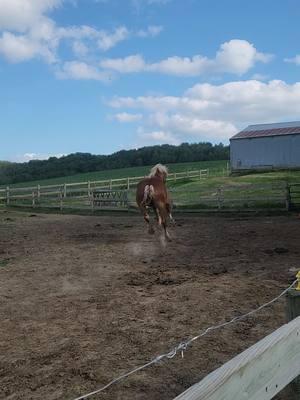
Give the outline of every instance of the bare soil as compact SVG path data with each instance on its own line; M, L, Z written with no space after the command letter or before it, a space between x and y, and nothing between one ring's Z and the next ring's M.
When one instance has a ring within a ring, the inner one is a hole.
M295 272L299 266L300 220L295 216L259 217L221 217L177 216L177 226L170 229L174 240L165 246L158 235L148 236L141 216L125 216L101 217L0 212L0 398L9 400L72 399L102 386L115 377L169 350L184 338L196 334L210 325L219 323L257 307L277 295L294 280ZM285 322L285 301L281 301L245 321L210 334L194 343L184 355L151 367L134 375L94 398L105 399L171 400L207 374L281 325ZM290 398L287 391L278 397L283 400Z

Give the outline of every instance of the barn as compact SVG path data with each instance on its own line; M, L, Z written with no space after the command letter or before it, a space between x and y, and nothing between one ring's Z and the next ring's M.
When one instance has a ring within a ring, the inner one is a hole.
M300 121L292 122L253 125L250 125L230 139L230 162L232 171L268 169L295 169L300 168Z

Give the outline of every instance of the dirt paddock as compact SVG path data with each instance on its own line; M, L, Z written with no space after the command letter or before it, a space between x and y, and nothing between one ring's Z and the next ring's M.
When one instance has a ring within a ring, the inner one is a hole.
M169 350L183 338L197 333L207 327L248 311L275 297L294 279L295 271L299 266L300 220L293 216L263 217L219 217L177 216L177 226L170 229L174 240L165 247L156 236L148 236L141 216L98 217L0 212L0 398L10 400L42 399L46 400L65 399L69 400L102 386L115 377ZM244 321L198 340L184 355L151 367L112 387L104 393L92 398L107 399L170 400L213 370L285 322L285 303L282 299L275 305ZM285 400L290 396L287 391L277 398Z

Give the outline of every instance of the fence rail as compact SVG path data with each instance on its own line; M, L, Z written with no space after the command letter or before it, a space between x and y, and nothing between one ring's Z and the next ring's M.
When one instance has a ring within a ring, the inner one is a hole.
M174 208L178 210L228 210L282 209L290 210L293 203L294 199L289 187L283 182L280 184L270 184L258 185L250 184L221 186L210 189L203 190L201 186L190 189L184 188L174 188L170 190ZM107 193L107 201L98 202L104 209L104 204L109 204L114 205L113 209L116 209L121 204L113 200L126 191L126 208L136 208L135 201L135 190L126 188L122 189L95 187L91 186L87 187L72 186L71 188L66 188L65 185L44 191L39 188L26 191L27 188L15 190L8 190L0 192L0 203L10 206L42 207L49 208L55 207L60 209L65 208L99 209L99 206L95 207L94 197L96 193L103 192ZM120 208L124 209L124 203Z
M270 400L294 379L300 374L300 316L289 323L283 326L248 349L231 360L180 395L173 400L227 400L240 399L244 398L248 400Z
M93 190L102 189L125 189L129 190L135 186L145 176L137 176L135 177L130 177L122 178L80 182L56 184L57 185L41 185L26 187L12 187L8 186L5 188L0 189L0 201L5 201L8 205L11 199L15 199L15 193L23 193L28 195L28 191L31 195L34 192L38 198L44 195L55 195L59 192L62 192L65 199L70 194L74 193L76 187L78 191L83 190L86 192L87 196L90 196ZM203 169L199 170L194 170L182 172L170 173L168 177L168 181L175 181L185 179L204 179L209 177L210 173L208 169ZM224 170L223 173L228 172Z
M203 189L203 185L195 185L191 188L178 186L174 186L171 190L174 208L193 211L202 210L232 210L283 209L290 210L300 208L300 184L287 184L284 180L273 183L256 184L248 183L225 184L217 187ZM10 206L44 207L49 208L55 207L60 209L64 208L99 209L93 201L94 193L98 191L106 191L110 193L112 209L116 209L120 203L113 202L113 198L123 191L127 191L127 208L135 208L135 196L134 189L136 185L144 176L105 180L69 183L57 185L41 185L26 187L8 187L0 189L0 204ZM174 182L185 179L198 180L207 179L210 175L209 170L195 170L169 174L168 180ZM109 201L98 202L104 207ZM121 208L124 209L124 203Z

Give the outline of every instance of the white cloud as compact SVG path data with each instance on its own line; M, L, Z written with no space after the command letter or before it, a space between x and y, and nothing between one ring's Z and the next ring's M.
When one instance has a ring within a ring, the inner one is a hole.
M114 108L141 109L157 112L161 111L166 112L177 112L177 111L195 114L199 117L209 119L218 115L222 116L223 120L252 121L275 120L289 118L299 118L300 108L300 83L289 84L279 80L275 80L267 82L263 82L252 80L240 81L226 83L221 85L203 84L198 84L189 89L181 96L152 96L126 97L116 97L109 101L109 105Z
M152 144L153 144L153 142L157 143L161 143L165 144L166 143L175 145L179 145L181 143L180 138L177 137L172 133L168 131L158 130L150 131L149 133L148 131L144 132L141 128L138 132L138 136L142 141L142 143L147 144L145 143Z
M114 32L110 33L108 33L104 31L99 31L99 34L98 45L101 50L106 51L110 49L115 46L116 46L116 44L129 38L130 34L127 28L125 27L118 27Z
M145 63L143 59L140 55L134 55L123 58L111 59L105 59L100 62L100 66L104 69L106 69L114 71L121 73L128 73L139 72L143 71L145 67Z
M15 63L29 60L36 56L39 52L39 46L35 43L23 35L15 35L9 32L4 32L0 40L0 53L9 61Z
M211 139L227 139L237 132L237 128L232 123L224 121L201 119L194 115L182 114L178 113L169 115L159 113L151 116L151 123L165 130L170 131L180 136L190 135L203 140Z
M72 45L72 47L74 55L80 58L81 57L83 57L87 55L89 51L88 46L87 48L86 44L79 40L75 40Z
M222 72L228 72L232 73L241 74L245 73L254 66L257 61L261 62L266 63L270 61L273 55L258 52L254 45L245 40L234 39L227 42L223 43L220 48L216 55L214 62L214 67L217 71Z
M225 141L237 131L249 124L299 119L300 111L300 83L290 84L276 80L265 82L253 80L230 82L222 85L198 84L190 88L181 96L150 96L128 97L115 97L108 104L113 108L127 110L142 110L145 115L142 121L146 121L139 133L141 137L143 131L148 134L144 137L148 140L160 141L169 138L169 142L195 138L199 140ZM146 132L161 132L152 135Z
M253 74L251 78L252 80L265 81L269 79L269 75L258 73L254 73L256 74Z
M21 162L27 162L33 160L46 160L50 158L51 157L55 157L59 158L64 156L67 155L62 153L54 154L36 153L24 153L26 154L16 156L15 158L10 161Z
M296 55L295 57L291 58L285 58L284 61L290 63L295 63L296 65L300 65L300 55Z
M142 38L153 37L157 36L158 35L163 31L163 27L162 26L158 26L152 25L153 26L149 26L146 30L140 30L137 32L137 36Z
M100 81L107 82L112 79L111 74L98 70L95 66L89 65L84 62L74 61L70 61L63 64L62 68L56 71L56 76L61 79L89 80L96 80Z
M49 11L58 6L62 3L62 0L0 0L0 30L14 30L19 32L23 32L32 27L36 23L40 21L43 18L43 14Z
M201 55L196 55L192 57L183 57L175 56L153 63L146 63L141 55L128 56L122 59L107 59L102 62L102 67L116 71L120 73L145 72L155 72L178 76L197 76L202 74L229 73L240 75L246 73L254 66L256 62L269 62L273 56L264 53L258 52L254 45L245 40L239 40L235 39L222 44L215 57L211 59ZM128 66L130 63L130 69Z
M121 112L123 113L118 113L113 116L113 120L114 119L122 123L127 123L139 121L142 119L142 114L133 114L125 112Z
M164 5L172 1L173 0L131 0L132 5L134 6L136 10L140 10L143 6L160 5Z
M72 3L72 0L0 0L0 53L7 61L15 63L27 61L36 58L41 59L48 63L56 63L60 70L68 69L66 76L87 79L106 80L101 78L112 74L100 70L95 61L93 66L85 66L77 60L77 64L64 63L59 54L60 46L63 41L70 47L77 58L84 62L90 59L96 59L98 53L108 51L119 43L133 37L155 37L163 30L161 26L150 26L140 31L131 31L122 25L111 30L97 29L88 25L74 26L59 26L47 15L51 10L65 3Z

